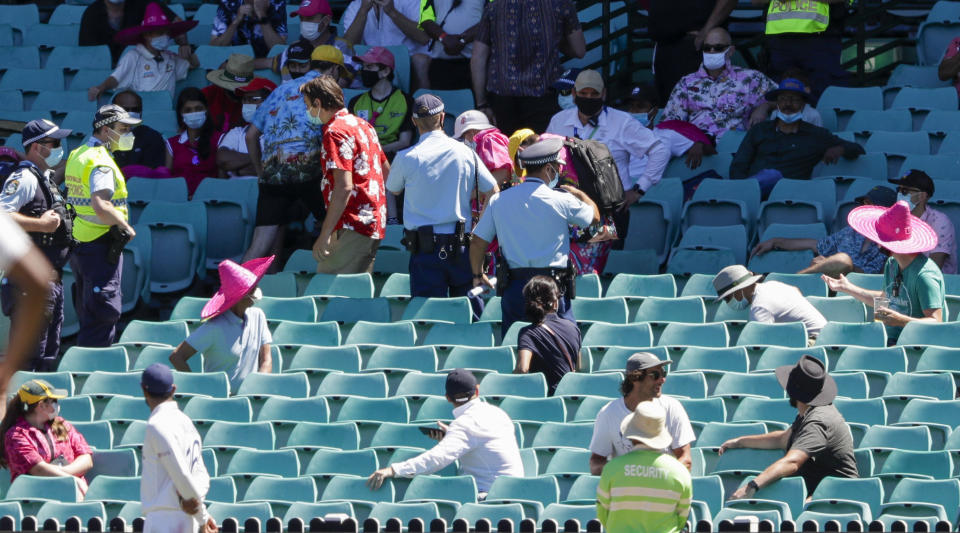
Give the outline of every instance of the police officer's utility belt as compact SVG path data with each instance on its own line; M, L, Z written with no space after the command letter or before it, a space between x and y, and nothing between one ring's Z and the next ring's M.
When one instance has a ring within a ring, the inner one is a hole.
M496 265L497 289L497 295L501 297L512 280L523 280L524 283L535 276L545 276L553 278L557 285L561 296L566 295L570 298L575 298L576 292L576 269L572 262L568 260L568 266L560 268L553 267L539 268L530 267L518 268L510 268L502 254L498 254L498 261Z
M411 254L425 254L439 253L441 259L459 254L461 248L469 245L470 235L465 232L465 224L457 221L454 234L444 234L434 233L433 226L423 226L413 230L404 229L404 236L401 243Z

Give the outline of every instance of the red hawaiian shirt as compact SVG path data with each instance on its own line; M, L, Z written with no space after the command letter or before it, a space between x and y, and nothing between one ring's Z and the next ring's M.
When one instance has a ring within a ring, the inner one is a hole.
M374 128L367 122L351 114L345 109L341 109L323 128L321 155L324 166L324 175L321 185L326 204L330 203L334 186L333 170L352 172L353 190L342 215L334 230L349 229L373 239L382 239L387 218L383 168L387 160L380 145Z
M27 474L32 467L42 462L50 462L56 457L63 455L64 464L71 464L77 457L87 454L91 454L92 450L82 435L69 423L64 421L68 434L67 441L58 441L47 425L47 430L54 445L55 453L51 455L46 437L42 432L28 423L22 416L17 422L5 435L5 444L6 458L11 475L11 480L22 474Z

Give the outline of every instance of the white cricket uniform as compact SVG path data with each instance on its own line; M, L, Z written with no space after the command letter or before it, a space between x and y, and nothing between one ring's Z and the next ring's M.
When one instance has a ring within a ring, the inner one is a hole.
M181 412L175 401L167 401L157 406L152 412L147 422L142 454L141 499L143 514L145 518L144 533L195 533L206 520L208 515L203 504L197 515L188 515L180 509L180 499L198 499L202 502L206 495L210 484L209 476L201 456L202 445L200 436L190 419Z

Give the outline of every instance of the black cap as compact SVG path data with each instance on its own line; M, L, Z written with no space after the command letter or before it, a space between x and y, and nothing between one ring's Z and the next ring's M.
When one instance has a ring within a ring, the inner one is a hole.
M865 194L856 198L856 202L863 204L865 200L869 200L870 204L885 207L890 207L896 202L897 194L895 190L885 186L875 186Z
M287 61L291 61L297 63L307 63L311 61L311 57L314 47L310 42L304 38L301 38L289 46L287 50Z
M446 379L445 388L446 396L460 403L467 401L471 397L477 386L477 382L475 377L470 371L463 369L455 369L448 374ZM471 393L467 398L457 398L466 394Z
M930 176L921 170L911 169L910 172L898 179L888 179L889 182L897 185L917 189L927 193L929 197L933 197L935 189L934 183Z
M172 390L174 383L172 372L169 367L160 363L154 363L149 366L143 371L141 379L141 384L148 393L154 396L163 396L167 394Z
M141 123L141 119L131 117L127 111L118 105L108 104L99 108L95 116L93 126L94 130L103 126L119 122L130 125L137 125Z
M414 99L413 116L415 118L424 118L436 115L444 111L444 104L440 98L431 94L424 94Z
M54 123L46 119L38 119L28 122L23 128L21 133L23 147L45 138L62 139L71 134L73 130L67 129L62 129Z

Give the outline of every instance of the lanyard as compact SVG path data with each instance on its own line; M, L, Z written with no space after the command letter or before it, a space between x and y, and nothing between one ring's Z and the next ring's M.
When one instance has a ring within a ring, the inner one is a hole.
M585 139L588 140L592 140L596 132L599 128L599 123L591 132L589 136ZM578 127L574 127L574 137L579 139L583 139L582 138L579 133L579 129Z

